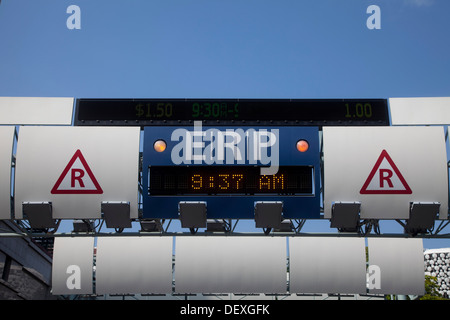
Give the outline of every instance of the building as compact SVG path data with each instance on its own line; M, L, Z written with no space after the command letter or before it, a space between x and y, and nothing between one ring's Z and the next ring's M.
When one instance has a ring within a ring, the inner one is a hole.
M51 254L37 242L27 237L9 237L1 236L0 241L0 300L43 300L56 299L56 297L51 295L51 281L52 259ZM2 232L19 233L24 232L17 225L9 221L0 221L0 228Z
M424 261L425 275L436 277L438 286L438 293L446 298L450 298L450 248L443 248L441 249L430 249L424 251Z

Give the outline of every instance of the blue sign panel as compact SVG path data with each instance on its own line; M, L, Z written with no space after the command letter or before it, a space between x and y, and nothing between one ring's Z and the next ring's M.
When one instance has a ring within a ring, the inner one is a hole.
M208 126L202 126L200 121L189 127L152 126L144 128L143 175L143 218L177 219L180 202L206 202L208 219L254 219L254 206L257 201L275 201L283 203L283 217L289 219L305 218L314 219L320 217L320 187L319 136L317 127L248 127L242 126L217 128Z

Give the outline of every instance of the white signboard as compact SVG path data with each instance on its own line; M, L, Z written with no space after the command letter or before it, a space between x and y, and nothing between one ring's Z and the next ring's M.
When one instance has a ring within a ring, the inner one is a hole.
M22 202L52 202L53 218L80 219L101 217L101 201L121 201L130 203L130 218L138 218L138 180L139 148L140 128L133 127L22 127L19 132L19 138L17 154L15 197L15 218L23 219Z
M172 267L173 237L102 237L97 239L96 276L96 294L153 293L162 294L165 293L172 293Z
M0 219L11 219L11 169L12 155L14 136L15 127L5 127L1 126L0 129Z
M450 124L450 97L426 97L424 98L390 98L389 101L392 125L443 125Z
M366 294L366 273L365 242L365 238L330 238L308 237L289 237L290 263L290 293L353 293Z
M93 289L92 283L93 277L94 237L88 237L68 238L56 237L54 244L53 258L52 275L52 295L88 294L93 294Z
M287 292L286 277L286 239L281 237L272 237L268 238L254 237L177 237L176 242L175 292L181 293L283 293Z
M423 295L425 290L423 244L421 239L400 239L378 238L368 238L368 252L370 269L369 272L369 292L376 294L392 294L415 295Z
M0 124L21 125L70 125L72 122L74 98L48 97L0 97Z
M336 202L361 202L361 219L409 219L410 202L440 202L439 219L447 219L448 202L447 162L443 127L324 127L323 132L324 167L324 217L328 219L332 217L332 205Z

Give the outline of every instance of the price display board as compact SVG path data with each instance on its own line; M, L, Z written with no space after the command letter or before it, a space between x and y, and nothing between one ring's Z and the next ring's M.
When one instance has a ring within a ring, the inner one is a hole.
M263 125L267 126L296 125L308 126L365 125L375 126L389 125L389 115L386 99L76 99L75 125L131 125L140 126L163 125L187 125L199 120L208 125Z

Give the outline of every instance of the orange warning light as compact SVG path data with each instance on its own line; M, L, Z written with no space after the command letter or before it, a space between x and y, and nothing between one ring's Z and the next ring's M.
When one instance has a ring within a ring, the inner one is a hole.
M165 141L163 140L157 140L156 142L155 140L154 147L155 151L160 152L161 152L165 151L167 146Z
M309 148L309 143L305 140L299 140L296 145L298 151L301 152L306 152Z

